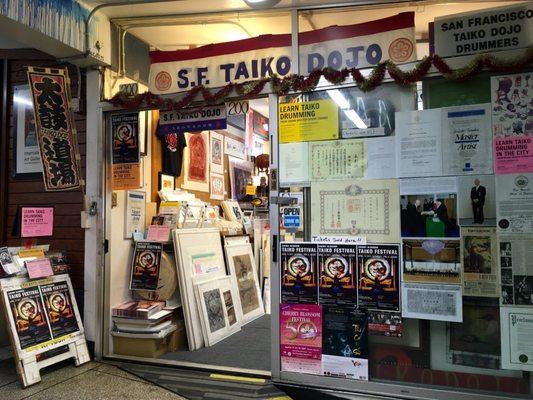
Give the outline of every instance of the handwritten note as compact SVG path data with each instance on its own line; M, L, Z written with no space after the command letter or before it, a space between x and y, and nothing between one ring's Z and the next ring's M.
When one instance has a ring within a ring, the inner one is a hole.
M46 258L42 259L38 259L26 261L25 263L30 279L43 278L48 277L53 275L53 272L50 260Z
M366 237L358 236L329 236L314 235L312 238L312 242L316 243L329 244L343 244L362 245L366 244Z

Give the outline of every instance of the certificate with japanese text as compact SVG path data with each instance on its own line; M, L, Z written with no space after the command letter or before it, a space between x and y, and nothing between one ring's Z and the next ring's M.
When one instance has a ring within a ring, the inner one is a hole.
M399 197L399 187L398 180L349 180L345 181L313 182L311 189L311 225L312 235L348 235L365 236L369 242L394 243L399 242L400 234L399 223L400 219L397 201Z
M361 139L350 139L348 140L339 140L319 142L310 142L309 147L311 162L311 180L340 179L360 178L365 175L367 159L366 154L366 141Z

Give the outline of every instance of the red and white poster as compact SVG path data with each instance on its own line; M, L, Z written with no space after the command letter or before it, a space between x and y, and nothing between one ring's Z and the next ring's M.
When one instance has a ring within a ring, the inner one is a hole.
M280 304L280 340L281 370L284 371L322 375L322 311L321 306L317 305L289 304Z
M164 94L185 91L199 85L210 87L221 87L231 82L235 83L258 79L275 75L282 77L292 74L294 70L291 58L291 34L280 34L278 35L267 35L231 42L209 45L187 50L167 51L154 51L150 53L151 63L149 82L150 91L157 94ZM414 12L406 12L378 20L353 25L335 26L299 33L300 73L307 76L312 70L328 67L338 70L345 68L362 68L374 66L381 62L389 59L397 63L402 63L416 60Z
M73 116L70 106L70 83L66 69L56 69L28 67L28 78L31 88L38 142L43 166L43 178L46 191L58 191L71 190L80 187L80 156L78 148L77 137Z
M185 173L184 178L184 182L182 186L185 189L205 192L209 192L210 188L209 181L209 131L202 131L204 132L187 133L186 136L187 146L184 151L184 167Z

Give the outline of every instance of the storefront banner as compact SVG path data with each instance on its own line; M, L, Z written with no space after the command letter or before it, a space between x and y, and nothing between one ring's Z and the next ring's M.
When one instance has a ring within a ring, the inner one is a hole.
M112 164L132 163L136 163L140 161L139 144L139 112L112 116L111 121L113 138L112 139Z
M67 70L28 67L28 78L32 93L37 135L43 167L43 178L46 191L56 191L71 190L80 187L80 156L78 148L77 137L73 115L70 106L70 83Z
M170 111L163 111L160 113L159 126L159 135L163 135L171 133L204 131L225 129L227 127L226 118L226 108L223 104L222 106L205 107L200 109L183 111L184 112Z
M193 49L164 52L160 51L151 51L151 65L149 81L150 91L157 94L173 93L188 90L195 86L218 87L224 86L231 82L236 83L276 75L282 77L294 73L290 34L266 35L233 42L214 44ZM299 34L300 73L306 75L314 69L329 67L336 69L357 67L362 68L372 66L389 59L397 63L407 62L416 60L414 12L404 12L391 17L359 24L343 26L334 26Z
M54 207L21 207L21 237L45 237L53 235Z
M280 304L280 344L281 366L281 371L304 373L322 375L322 370L321 358L322 352L322 311L319 305Z
M451 15L436 18L434 23L435 41L435 54L444 57L458 56L467 54L486 53L496 51L523 48L527 47L533 42L533 27L532 23L533 13L533 7L531 3L523 3L515 6L508 6L479 11Z
M338 139L339 135L339 107L331 100L318 100L308 102L279 104L278 109L278 130L280 143L327 140L330 139Z

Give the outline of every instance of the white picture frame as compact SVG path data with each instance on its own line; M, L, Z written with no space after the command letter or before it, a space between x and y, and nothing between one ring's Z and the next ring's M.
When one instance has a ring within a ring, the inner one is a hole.
M189 229L176 229L172 231L174 245L179 288L187 334L189 350L193 351L203 347L205 343L203 336L200 315L196 301L194 285L203 282L226 276L226 271L219 230L215 228L191 228Z
M197 302L200 313L204 336L205 341L207 346L211 346L241 330L242 316L235 302L237 297L236 290L229 276L224 277L201 283L195 284Z
M142 191L129 190L126 194L126 206L124 228L124 239L132 239L132 236L135 231L140 232L144 234L146 227L146 192Z
M224 174L224 135L210 130L210 148L209 152L210 156L210 163L211 173Z
M238 296L237 298L239 306L242 311L243 321L242 326L264 315L265 311L260 288L255 260L252 252L251 243L238 245L225 246L226 259L230 277L237 290Z

